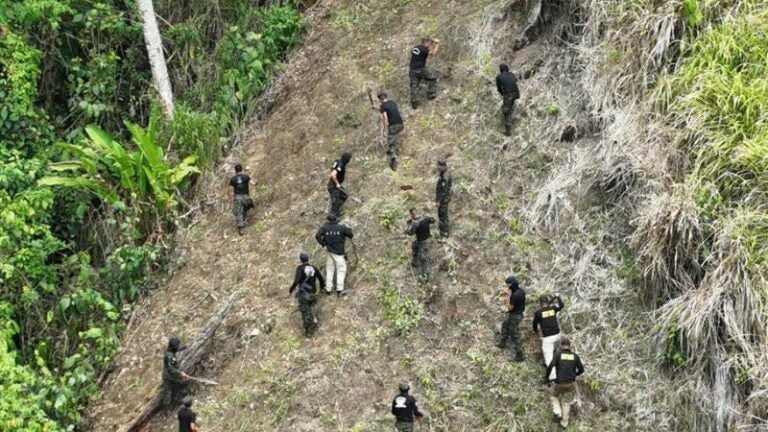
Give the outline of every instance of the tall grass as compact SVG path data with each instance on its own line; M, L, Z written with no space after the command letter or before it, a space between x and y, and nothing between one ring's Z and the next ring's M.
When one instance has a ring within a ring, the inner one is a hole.
M697 24L675 72L660 82L655 94L656 105L676 131L672 136L687 157L685 180L670 193L652 198L639 221L635 237L639 263L644 271L647 290L657 303L666 303L659 309L661 352L679 352L684 360L675 363L679 379L698 382L709 388L713 397L683 396L681 402L697 412L694 423L698 430L759 430L760 417L753 415L768 404L764 365L768 339L768 292L766 288L768 240L768 200L768 123L765 119L768 101L768 9L757 2L699 2L692 0L685 2L689 22ZM691 386L688 390L700 392L701 386ZM667 338L669 329L674 329L673 338Z
M571 40L580 54L578 62L591 116L603 126L600 139L613 145L613 154L598 154L579 165L579 148L571 150L568 168L546 180L530 206L529 221L547 233L581 228L562 223L569 215L574 222L581 220L578 198L586 194L584 184L597 185L604 205L610 200L628 204L609 211L612 218L632 215L632 251L643 288L638 291L657 317L658 331L650 335L657 348L659 364L668 366L676 391L655 391L675 414L672 429L704 431L759 430L768 407L768 374L764 366L768 354L768 288L765 283L768 253L768 120L768 3L754 0L633 0L618 2L598 0L570 0Z

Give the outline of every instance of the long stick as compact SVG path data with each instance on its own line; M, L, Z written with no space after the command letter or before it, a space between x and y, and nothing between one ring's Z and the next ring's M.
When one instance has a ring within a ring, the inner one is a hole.
M219 383L212 380L210 380L203 378L191 376L187 375L187 379L203 384L216 386L214 385L219 385Z
M234 303L236 302L239 297L240 293L236 291L232 293L228 299L209 320L205 326L182 354L183 356L180 360L180 365L182 370L190 370L199 363L203 356L209 342L213 337ZM162 403L161 385L158 385L155 390L155 395L146 402L143 406L139 408L137 416L132 419L128 424L124 425L118 429L121 432L134 432L151 419L154 414L160 407Z

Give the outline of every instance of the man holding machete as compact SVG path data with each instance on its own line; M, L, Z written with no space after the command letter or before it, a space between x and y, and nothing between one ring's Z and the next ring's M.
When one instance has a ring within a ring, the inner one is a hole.
M395 170L397 163L397 135L403 131L404 127L403 119L399 112L398 105L393 101L388 100L386 92L380 92L377 96L380 102L380 106L376 108L373 103L373 99L369 90L369 99L371 102L372 109L377 110L381 113L381 136L386 134L387 140L387 154L389 158L389 163L390 169Z

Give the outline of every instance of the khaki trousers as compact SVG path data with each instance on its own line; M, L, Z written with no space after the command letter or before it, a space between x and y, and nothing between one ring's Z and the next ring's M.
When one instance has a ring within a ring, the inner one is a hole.
M553 412L556 416L561 418L560 424L564 427L568 426L569 417L571 406L574 402L576 394L576 382L564 384L555 384L555 385L552 391L551 401L553 409Z
M326 272L326 286L325 288L326 292L331 292L333 289L334 274L336 277L336 291L340 292L344 290L344 284L347 268L346 261L343 255L337 255L327 251Z

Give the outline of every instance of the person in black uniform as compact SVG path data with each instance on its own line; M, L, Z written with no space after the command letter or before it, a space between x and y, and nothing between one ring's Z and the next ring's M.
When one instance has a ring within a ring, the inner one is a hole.
M196 414L191 408L194 399L190 396L185 396L182 401L183 407L179 411L177 416L179 424L179 432L198 432L197 422L196 418Z
M505 135L511 135L512 118L512 114L514 110L514 103L520 96L516 78L514 74L509 71L509 67L505 64L500 64L500 72L496 79L496 84L498 92L502 95L503 100L502 111L504 118Z
M327 186L327 190L330 197L330 213L340 219L342 214L341 207L347 199L348 195L342 186L345 179L346 168L352 157L352 152L348 151L344 151L339 159L334 161Z
M564 337L560 342L560 351L554 355L553 359L547 369L547 377L552 372L556 372L556 378L553 379L555 385L552 391L551 399L554 415L560 419L560 425L566 429L568 425L570 409L576 398L576 377L580 375L584 372L584 367L580 357L571 350L571 341Z
M396 420L395 426L398 432L413 432L413 428L414 418L423 424L423 415L418 409L415 398L409 395L410 384L402 381L399 385L399 394L393 399L391 411Z
M505 348L507 339L511 339L515 354L514 361L519 362L525 361L521 343L519 327L522 321L525 308L526 294L520 286L517 280L514 276L508 276L505 280L508 290L508 294L506 299L507 317L502 326L501 339L498 345L499 348Z
M439 224L439 228L440 236L444 238L448 237L450 233L449 216L448 210L452 195L452 176L447 170L447 161L441 158L437 163L438 177L436 187L436 199Z
M428 55L436 55L439 49L440 43L439 39L433 39L429 37L423 37L420 45L418 45L412 48L409 69L411 104L414 109L419 107L419 91L421 82L426 80L428 88L428 99L432 100L437 97L437 76L435 72L426 66ZM434 49L431 48L434 43Z
M555 349L559 344L561 336L557 315L563 308L563 302L557 293L552 299L547 295L542 295L539 299L539 309L535 312L533 320L533 331L540 336L542 343L542 353L544 360L544 365L546 369L551 362L554 354ZM546 383L555 378L553 370L553 375L545 378Z
M163 393L162 400L163 406L169 410L174 400L174 396L183 398L186 394L188 383L188 375L180 369L180 365L176 356L178 352L184 349L181 345L180 339L176 337L169 338L167 349L164 354L162 375L163 385Z
M430 240L431 236L430 229L430 225L435 223L435 219L428 216L418 217L414 208L410 208L410 217L407 222L407 234L415 236L412 246L412 265L418 273L419 284L426 284L429 280L431 268L430 245Z
M243 168L241 164L237 164L234 168L236 174L230 179L229 184L233 189L233 211L235 216L238 233L242 236L248 210L255 206L249 195L249 186L256 184L248 175L242 172Z
M403 131L404 127L403 121L396 103L392 101L388 100L386 92L381 92L377 95L381 103L379 110L381 114L382 123L381 124L381 131L382 135L386 134L387 138L387 154L389 157L389 165L391 169L395 170L397 162L397 136Z
M345 256L345 243L347 238L353 238L353 233L351 229L345 225L338 223L335 215L329 214L327 218L328 223L324 224L318 231L315 236L316 240L327 252L325 288L327 294L331 294L335 275L336 283L336 291L339 296L344 296L344 285L347 268Z
M300 265L296 267L294 280L289 289L289 297L298 288L295 294L302 317L303 325L306 337L311 337L317 323L312 307L316 304L317 282L322 286L325 284L324 279L319 269L309 263L309 255L303 252L299 254L300 261Z

